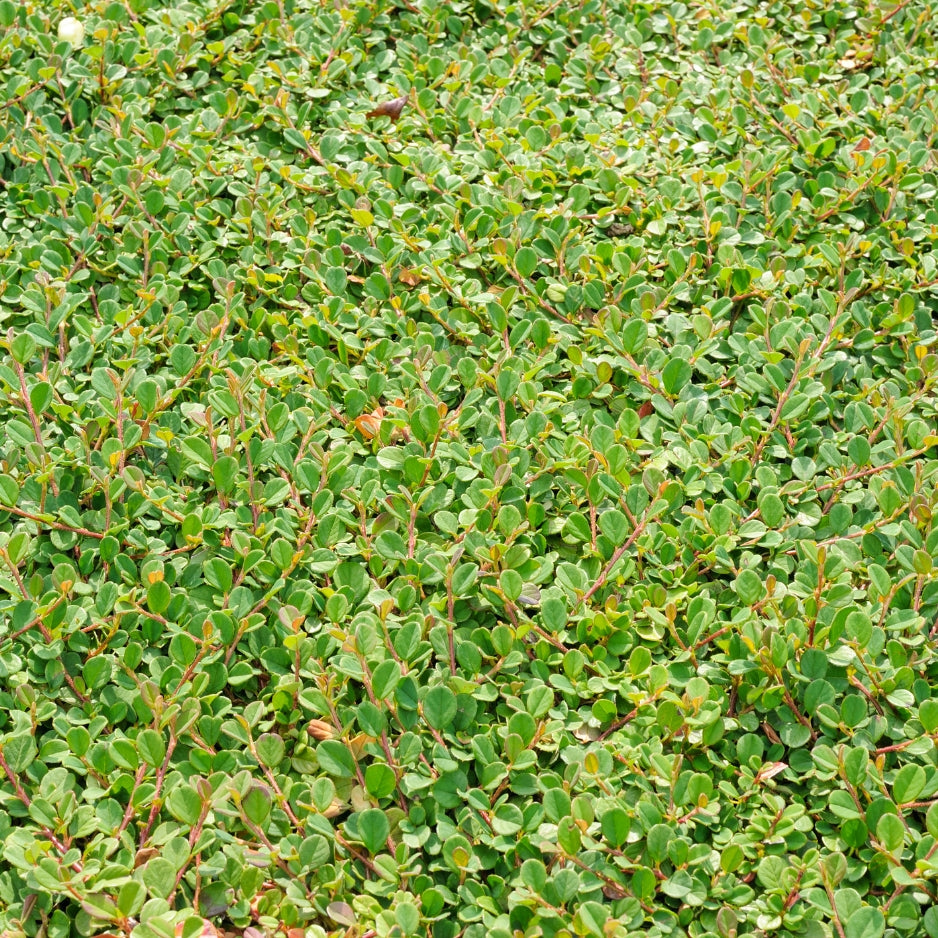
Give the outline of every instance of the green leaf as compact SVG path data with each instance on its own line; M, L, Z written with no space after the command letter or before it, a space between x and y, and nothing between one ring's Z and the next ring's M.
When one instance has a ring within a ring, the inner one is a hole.
M561 850L568 855L574 856L579 853L582 843L580 831L572 817L565 817L560 819L557 828L557 843Z
M882 938L885 931L885 917L879 909L865 906L855 911L844 924L844 930L845 938Z
M458 708L455 694L447 687L440 685L429 689L422 702L423 715L429 725L437 730L449 729L456 715Z
M917 764L908 764L899 769L893 781L892 789L895 802L900 805L915 801L925 788L927 781L927 776L923 767Z
M32 735L25 733L19 733L6 740L0 748L7 763L12 771L18 773L23 772L32 765L37 753L36 743Z
M169 356L171 364L176 375L181 377L189 373L195 366L197 359L197 354L189 345L182 343L178 343L173 346Z
M515 255L514 263L515 269L519 276L523 278L529 278L537 268L538 264L538 258L536 252L531 248L526 246L518 249Z
M787 723L781 727L779 735L786 746L792 749L796 749L806 745L810 740L811 736L811 732L810 728L800 723Z
M647 839L647 846L649 858L655 862L661 862L667 855L668 846L671 840L673 833L670 827L665 824L656 824L649 829Z
M625 514L616 509L608 509L599 515L599 527L603 534L607 537L617 546L623 544L628 538L630 531L630 526Z
M188 784L183 783L170 790L166 799L167 808L174 818L191 827L197 823L202 809L202 800L198 793Z
M562 599L555 596L551 596L542 600L540 612L544 627L550 632L555 634L563 630L567 624L567 605Z
M134 880L130 880L122 885L118 894L116 905L121 914L126 917L136 915L142 907L146 899L147 888L145 883Z
M763 597L765 588L761 577L753 570L745 569L740 572L734 583L734 587L741 602L747 605L752 605Z
M886 814L879 818L876 827L876 837L888 851L893 852L899 850L904 843L905 830L901 820L896 815Z
M238 460L231 456L222 456L216 460L212 466L212 476L219 493L223 495L231 494L237 481L240 466Z
M336 796L336 791L335 786L331 780L327 778L318 778L313 781L311 785L311 802L319 813L325 813L331 806Z
M379 799L388 797L394 792L397 785L397 779L393 770L387 765L383 763L372 763L365 771L365 788L371 796Z
M25 333L20 333L14 337L10 345L10 352L13 359L20 364L25 364L31 360L36 351L36 343L30 335Z
M499 586L506 598L512 602L517 602L524 588L524 581L520 574L514 570L503 570L499 577Z
M401 679L401 672L400 665L392 659L387 659L379 664L372 672L372 689L377 699L382 700L389 698Z
M938 938L938 907L932 906L926 910L923 919L923 926L929 938Z
M53 399L53 389L49 383L42 381L34 385L30 390L29 395L32 408L37 414L41 414L49 405Z
M167 898L175 889L177 870L168 860L160 857L155 857L147 862L143 870L143 882L152 897L163 899Z
M323 274L323 278L326 286L333 295L342 295L345 291L348 283L346 271L340 267L329 267Z
M784 504L781 499L775 493L768 493L760 497L759 502L759 509L763 520L766 525L770 527L775 527L779 525L785 516L785 509Z
M285 746L282 738L277 733L265 733L258 737L255 744L258 760L260 764L269 768L277 768L283 760L285 753Z
M544 793L543 802L545 813L548 819L555 823L565 817L570 816L571 804L571 800L569 794L562 789L558 788L552 788Z
M242 799L241 806L244 816L249 822L262 830L266 828L271 812L272 803L269 791L265 786L254 784L248 790Z
M373 855L386 847L386 842L390 832L390 824L384 812L379 809L367 809L357 814L357 825L360 838L367 850Z
M462 563L456 569L453 574L452 583L453 592L455 596L464 597L470 595L478 576L479 568L477 564L471 563Z
M369 700L365 700L357 707L356 718L358 723L363 732L375 738L379 737L387 730L387 719L385 713L376 705Z
M351 753L345 744L337 740L324 740L319 743L316 750L317 760L324 771L338 778L352 778L355 774L355 761Z
M16 506L19 494L19 486L13 478L5 474L0 474L0 504L11 506Z
M143 413L148 416L155 411L159 396L159 389L155 381L151 379L145 379L138 384L135 390L137 400Z
M403 935L415 935L418 933L420 921L420 912L413 903L406 901L396 903L394 912L395 916L395 920Z
M203 565L203 572L207 583L224 594L230 593L233 583L233 578L231 567L220 558L215 557L207 560Z
M670 359L662 370L661 377L665 391L670 395L677 395L689 382L693 373L693 366L685 359Z
M151 767L158 768L162 766L166 753L166 745L160 733L150 729L145 729L140 731L136 739L136 747L142 759Z
M304 839L297 850L301 863L311 872L315 872L323 863L330 862L333 856L329 841L324 837L315 835Z
M321 156L328 161L332 161L341 152L344 140L342 136L338 133L328 132L322 136L319 142L319 148Z
M625 810L620 808L613 808L602 815L601 826L604 838L612 847L620 847L625 843L631 828L631 819Z
M926 816L926 827L930 835L938 841L938 802L934 802L928 809Z
M167 610L172 600L172 592L168 584L162 580L158 580L150 585L147 591L147 606L151 612L160 615Z
M444 860L449 868L455 871L463 871L467 869L473 854L469 841L463 836L459 834L453 834L445 840L442 846L442 852Z
M522 882L538 896L543 896L547 883L547 872L544 863L537 859L529 858L522 863L520 873Z

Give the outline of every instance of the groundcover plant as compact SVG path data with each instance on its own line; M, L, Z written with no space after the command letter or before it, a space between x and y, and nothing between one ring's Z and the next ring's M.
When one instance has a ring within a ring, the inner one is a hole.
M0 1L0 929L4 936L463 938L669 936L863 938L938 936L938 555L936 48L934 2L528 0Z

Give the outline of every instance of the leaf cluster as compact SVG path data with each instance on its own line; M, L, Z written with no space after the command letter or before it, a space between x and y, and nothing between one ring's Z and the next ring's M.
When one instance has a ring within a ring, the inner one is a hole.
M391 0L150 3L0 3L0 636L0 929L12 936L368 935L382 938L515 936L897 938L938 934L938 594L935 191L934 4L869 5L778 0L761 4ZM63 15L84 20L83 46L55 38Z

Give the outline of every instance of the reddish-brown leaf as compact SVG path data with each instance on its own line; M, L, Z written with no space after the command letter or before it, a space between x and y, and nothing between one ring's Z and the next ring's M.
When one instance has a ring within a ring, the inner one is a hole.
M138 850L135 856L134 869L136 869L144 865L150 860L159 855L160 851L158 849L151 847L145 847Z
M387 117L392 121L396 121L400 116L408 100L408 95L405 94L395 99L379 103L375 108L366 114L367 118Z

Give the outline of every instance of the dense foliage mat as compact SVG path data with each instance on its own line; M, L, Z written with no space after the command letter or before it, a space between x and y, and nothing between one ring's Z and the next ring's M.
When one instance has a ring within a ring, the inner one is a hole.
M938 556L935 315L938 299L934 3L419 0L25 3L0 0L0 321L4 340L0 365L0 928L6 936L258 934L378 936L790 936L849 938L938 935Z

